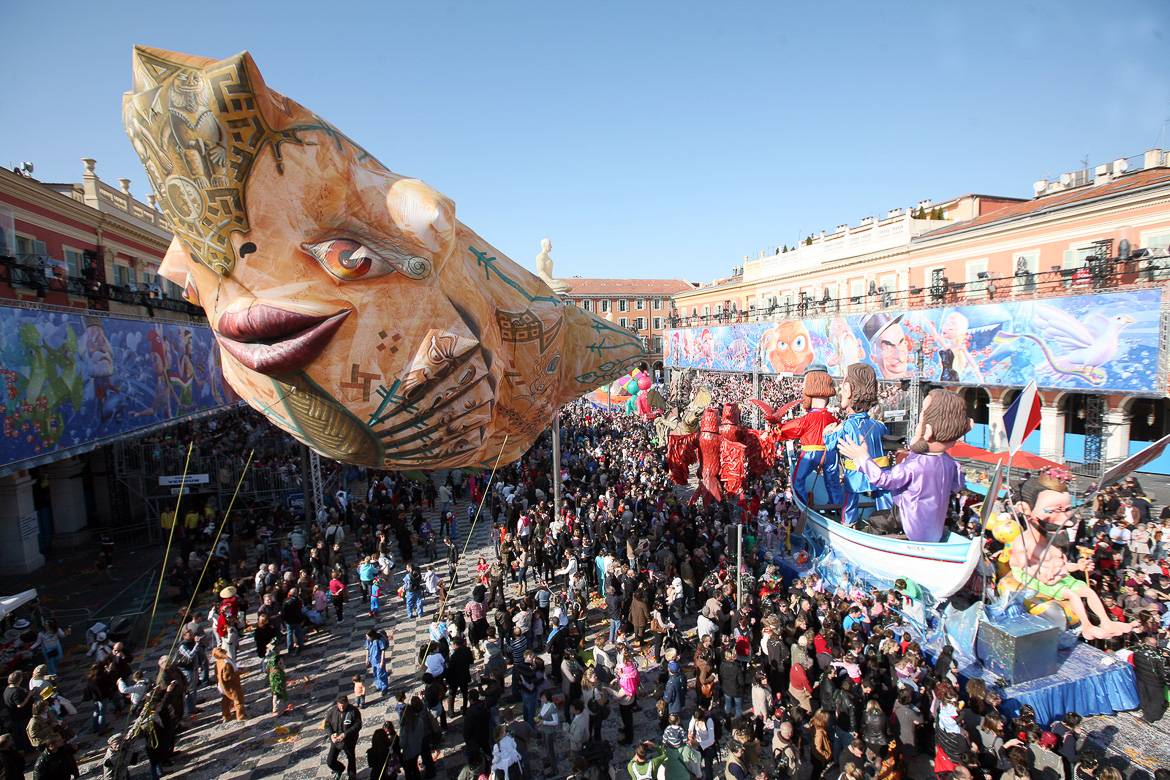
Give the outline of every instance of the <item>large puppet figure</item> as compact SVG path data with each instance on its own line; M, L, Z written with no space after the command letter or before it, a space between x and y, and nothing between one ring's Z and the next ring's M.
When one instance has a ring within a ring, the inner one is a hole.
M839 422L838 418L827 410L827 402L835 393L834 383L825 366L813 363L805 373L803 383L803 404L807 411L805 415L781 424L773 434L780 440L800 440L800 452L792 479L792 490L802 503L808 504L809 498L808 480L818 473L822 475L829 502L836 505L841 504L841 489L837 453L826 449L824 435L825 428Z
M856 464L858 470L874 487L889 491L905 538L915 541L935 543L943 539L951 494L963 490L964 484L959 464L946 452L970 430L970 421L962 398L946 390L934 389L924 399L917 435L905 460L886 470L876 462L866 443L842 436L837 445L838 452Z
M561 405L623 374L646 359L640 340L627 330L567 303L535 275L517 265L458 220L454 202L423 182L393 173L333 125L267 85L247 53L216 60L136 46L133 89L123 100L123 122L175 236L158 273L180 287L189 302L203 307L222 355L223 377L242 398L291 435L329 458L375 468L428 469L513 462L531 446ZM175 356L182 382L194 377Z
M866 363L854 363L848 366L845 378L837 387L842 409L849 414L840 426L831 426L825 433L825 444L829 451L835 451L839 442L845 439L865 444L872 463L884 471L891 466L891 459L883 450L883 438L889 431L882 422L872 419L869 411L877 401L878 387L875 370ZM859 469L855 461L846 457L841 463L845 485L843 520L846 525L854 525L859 517L859 497L864 494L873 500L875 511L889 510L893 504L888 492L876 488Z
M1086 579L1093 569L1092 559L1085 558L1076 563L1070 562L1063 551L1050 541L1050 537L1067 529L1075 524L1066 485L1047 477L1034 477L1025 481L1019 488L1020 501L1016 505L1017 511L1026 517L1027 527L1012 544L1009 562L1012 575L1023 588L1063 603L1079 618L1083 637L1087 639L1111 638L1131 631L1138 627L1138 623L1124 623L1113 620L1099 597L1086 581L1074 577L1072 573L1081 572ZM1088 609L1097 617L1099 624L1094 626L1088 619Z
M724 494L735 496L742 492L743 479L747 473L758 476L774 465L775 454L774 445L762 433L741 426L738 407L734 404L710 405L703 410L697 433L669 434L667 438L667 462L673 481L677 484L686 484L689 478L689 467L697 462L699 466L699 487L690 500L720 501Z

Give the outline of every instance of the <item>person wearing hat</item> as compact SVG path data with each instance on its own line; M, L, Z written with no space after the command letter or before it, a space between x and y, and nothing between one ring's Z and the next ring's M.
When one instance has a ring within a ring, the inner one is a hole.
M800 440L800 454L792 478L792 490L802 503L808 504L809 498L809 479L817 474L822 475L825 490L830 504L841 504L841 493L837 452L826 448L824 433L825 429L839 422L838 418L827 409L828 400L836 393L834 383L825 366L820 364L812 364L806 372L803 381L803 405L807 412L802 416L784 423L774 430L775 437L781 440Z
M871 348L870 358L876 367L882 379L889 380L909 378L913 372L909 359L912 345L901 323L904 316L900 314L892 316L884 311L863 316L861 323L862 330Z
M671 715L681 715L686 706L687 681L677 660L672 660L667 663L668 678L663 690L663 700L666 706L666 714Z

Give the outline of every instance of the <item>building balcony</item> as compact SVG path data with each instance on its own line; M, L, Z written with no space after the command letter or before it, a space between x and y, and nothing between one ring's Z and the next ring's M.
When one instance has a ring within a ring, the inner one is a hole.
M91 278L61 275L59 271L65 268L65 261L41 256L19 255L14 257L0 256L0 284L8 284L14 291L31 290L42 300L50 293L63 293L73 298L85 298L89 309L108 310L110 302L139 307L145 316L153 317L156 309L200 319L206 318L202 308L164 295L158 288L120 286Z
M902 290L872 290L866 294L842 298L805 299L801 302L779 302L766 306L752 306L746 311L727 311L705 315L671 316L668 321L669 327L689 327L705 325L722 325L792 318L815 318L889 310L905 311L924 308L1034 299L1158 287L1170 282L1170 255L1164 252L1156 255L1125 259L1117 258L1093 260L1078 268L1053 268L1047 271L1000 277L987 277L961 282L952 282L944 277L935 283Z

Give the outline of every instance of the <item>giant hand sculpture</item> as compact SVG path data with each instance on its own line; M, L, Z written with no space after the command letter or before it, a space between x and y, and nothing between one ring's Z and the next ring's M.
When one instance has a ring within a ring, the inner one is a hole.
M498 252L456 219L454 203L422 182L394 174L326 121L267 86L247 53L218 61L141 47L134 49L134 88L122 101L126 129L176 235L159 273L182 287L188 300L204 308L221 348L225 378L238 394L282 428L327 457L372 467L433 468L508 462L524 452L562 404L628 371L645 358L637 337L559 299L542 281Z

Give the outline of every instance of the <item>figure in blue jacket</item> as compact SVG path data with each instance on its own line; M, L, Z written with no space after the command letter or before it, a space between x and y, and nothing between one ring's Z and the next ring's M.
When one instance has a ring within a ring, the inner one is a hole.
M848 366L845 378L839 385L838 394L842 407L848 414L843 423L825 432L825 445L831 452L842 439L865 443L872 460L882 469L889 469L893 460L884 453L882 438L889 432L885 424L870 417L869 411L877 401L878 387L875 370L867 364L855 363ZM851 460L843 458L840 465L846 487L843 508L843 523L853 526L859 518L859 497L864 494L873 499L875 511L892 508L892 499L886 491L875 488Z

